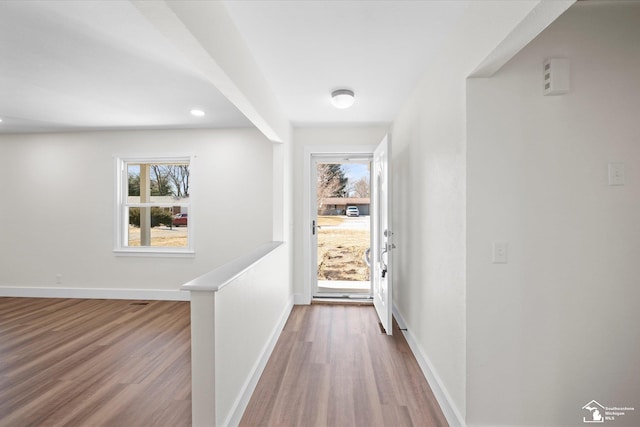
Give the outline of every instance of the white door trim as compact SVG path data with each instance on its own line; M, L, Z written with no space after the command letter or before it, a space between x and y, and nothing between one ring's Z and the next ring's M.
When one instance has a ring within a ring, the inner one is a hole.
M303 275L304 283L302 299L302 304L310 304L312 299L312 293L313 279L317 273L315 267L312 262L311 233L311 224L310 220L311 216L311 170L312 156L317 155L343 154L346 155L372 155L377 145L319 145L315 146L305 146L303 154L303 213L302 217L303 225Z

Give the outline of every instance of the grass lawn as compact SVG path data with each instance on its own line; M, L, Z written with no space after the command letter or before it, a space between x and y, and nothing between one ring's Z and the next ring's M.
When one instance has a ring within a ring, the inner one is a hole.
M151 227L151 246L156 247L187 247L188 237L188 227L174 227L170 228L163 226ZM129 237L128 246L140 246L140 228L132 226L129 226Z
M319 214L318 219L318 226L322 227L323 226L335 226L344 223L345 219L344 217L336 216L320 216Z
M318 233L318 280L369 281L369 268L364 261L364 255L370 244L370 235L369 230L333 228L319 228ZM335 217L318 217L318 225L338 225L343 222L345 218Z

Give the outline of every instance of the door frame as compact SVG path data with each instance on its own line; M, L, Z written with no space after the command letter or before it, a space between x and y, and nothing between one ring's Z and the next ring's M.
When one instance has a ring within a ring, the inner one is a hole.
M316 146L305 146L303 157L303 213L302 217L303 223L303 276L304 282L302 298L302 304L310 304L313 296L313 289L314 279L317 279L317 262L313 262L312 258L311 217L311 200L313 195L311 193L311 167L314 156L354 156L363 155L372 156L377 145L320 145Z

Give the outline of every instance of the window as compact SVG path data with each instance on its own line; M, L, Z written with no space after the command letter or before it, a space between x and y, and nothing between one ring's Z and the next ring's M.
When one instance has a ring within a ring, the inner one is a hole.
M193 254L193 217L191 207L191 158L187 157L117 158L116 243L115 252L127 254Z

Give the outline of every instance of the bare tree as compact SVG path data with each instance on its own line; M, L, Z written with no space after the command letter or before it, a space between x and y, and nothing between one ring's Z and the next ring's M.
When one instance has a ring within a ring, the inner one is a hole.
M158 196L167 196L173 194L167 169L167 167L163 165L158 165L152 164L151 167L151 195Z
M168 176L172 183L175 190L175 195L178 197L189 197L189 165L167 165L168 171Z
M325 198L334 197L340 197L342 196L341 192L344 192L345 180L344 175L340 169L336 169L332 164L318 164L317 169L317 206L319 211L323 206L323 202Z
M362 198L370 198L370 185L368 179L363 177L356 181L353 185L352 192L355 197Z

